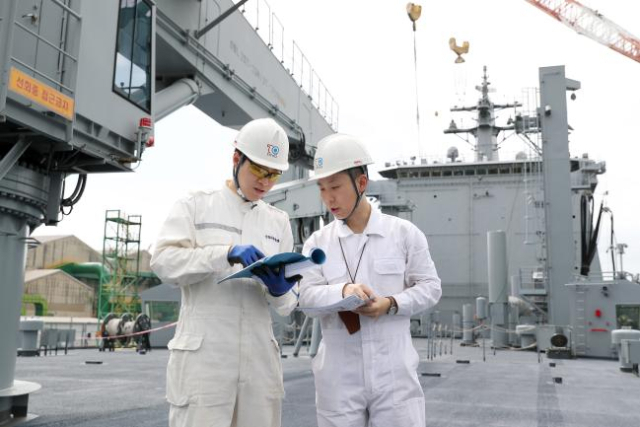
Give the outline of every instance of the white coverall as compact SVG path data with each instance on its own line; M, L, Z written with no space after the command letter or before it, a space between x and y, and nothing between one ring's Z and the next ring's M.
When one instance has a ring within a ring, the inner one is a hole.
M219 279L241 269L239 263L232 267L226 258L231 245L253 244L267 256L292 249L293 241L288 214L263 202L245 202L226 186L221 191L197 193L176 203L161 230L151 262L152 269L166 283L175 284L181 288L182 298L178 325L173 339L169 342L170 356L167 369L166 397L171 405L169 423L171 427L203 427L256 426L279 427L281 420L281 403L284 393L279 346L274 338L268 304L272 305L279 314L286 316L296 307L297 299L293 291L279 297L272 297L264 285L253 279L238 279L217 283Z
M315 378L318 427L338 426L343 427L423 427L425 423L425 408L424 395L417 376L419 358L411 342L410 329L410 316L434 306L441 297L440 281L430 255L426 238L416 226L405 220L384 214L372 207L371 216L362 235L355 235L343 221L335 220L311 236L302 250L305 254L316 246L327 253L327 262L307 272L301 282L299 303L301 307L316 307L332 304L342 299L342 291L345 284L351 282L337 239L341 239L349 267L354 275L364 243L366 244L355 282L368 285L378 297L394 296L399 309L396 315L382 315L376 320L366 316L360 316L361 330L350 336L337 313L320 317L323 337L318 353L311 363Z

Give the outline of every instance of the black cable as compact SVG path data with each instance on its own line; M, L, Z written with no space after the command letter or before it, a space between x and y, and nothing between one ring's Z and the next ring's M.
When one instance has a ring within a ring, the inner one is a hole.
M67 207L71 207L79 201L83 194L86 187L87 175L85 174L80 174L77 181L76 186L71 196L67 198L63 198L60 202L61 206ZM66 176L63 180L63 186L62 193L64 196L64 190L65 188Z
M603 202L601 202L600 210L599 211L598 218L596 222L596 226L592 234L591 239L589 243L587 263L590 269L591 264L596 254L597 250L597 242L602 213L604 212ZM588 275L588 269L587 272Z
M62 215L62 217L70 215L73 210L74 205L79 201L85 191L87 179L87 174L79 174L77 183L71 196L66 198L61 198L59 211ZM66 180L66 173L63 179L62 186L62 190L61 194L64 197L65 188ZM57 222L61 222L60 218ZM65 210L66 207L69 210Z
M87 181L87 174L83 174L78 177L82 180L82 182L79 189L77 193L73 198L72 202L74 205L79 201L83 194L85 190Z
M584 276L588 276L590 271L591 266L597 250L597 242L601 217L604 210L603 202L601 204L595 228L594 230L593 225L594 201L593 197L583 195L581 199L581 244L582 248L581 261L581 267L580 274Z
M580 202L580 220L581 253L581 265L580 274L584 276L588 275L589 268L586 263L588 255L588 246L587 240L591 237L587 235L586 225L587 223L587 217L586 219L587 212L586 195L582 195Z

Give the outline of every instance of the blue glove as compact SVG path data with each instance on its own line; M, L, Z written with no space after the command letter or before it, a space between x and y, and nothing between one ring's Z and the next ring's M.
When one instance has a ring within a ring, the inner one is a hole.
M263 253L253 245L236 245L231 248L228 254L227 258L230 264L241 263L245 267L249 266L258 260L265 257Z
M285 269L283 263L277 270L275 270L265 265L263 265L252 270L252 273L262 280L262 281L267 287L271 295L275 297L279 297L287 293L295 284L297 282L302 279L302 275L296 275L289 278L285 278Z

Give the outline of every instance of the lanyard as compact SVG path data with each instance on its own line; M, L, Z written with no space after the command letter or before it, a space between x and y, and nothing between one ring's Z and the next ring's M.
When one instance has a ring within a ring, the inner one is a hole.
M357 265L356 270L354 275L351 275L350 269L348 264L340 238L338 238L339 243L341 250L342 256L350 278L351 279L351 283L355 283L355 281L363 255L365 249L368 242L368 241L364 243Z

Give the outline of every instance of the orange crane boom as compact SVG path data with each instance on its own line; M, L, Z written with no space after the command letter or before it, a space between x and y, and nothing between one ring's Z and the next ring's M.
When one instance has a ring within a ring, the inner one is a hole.
M597 11L585 6L576 0L524 0L526 1L573 29L580 34L584 35L640 63L640 40L631 33L605 17Z

